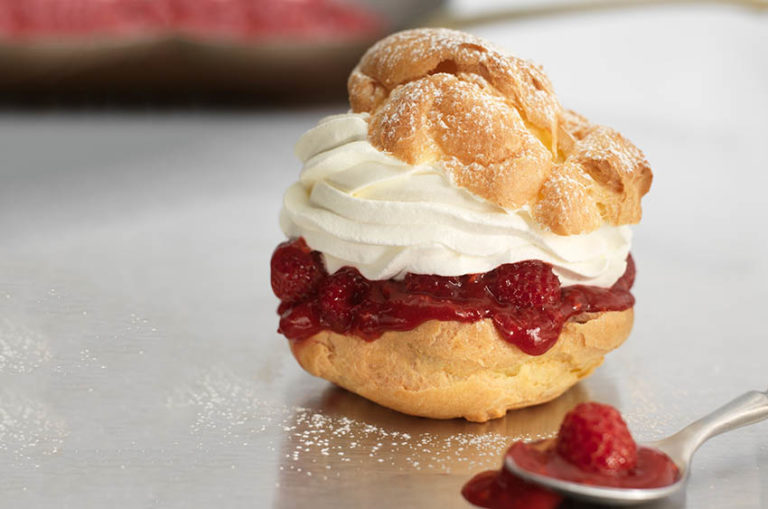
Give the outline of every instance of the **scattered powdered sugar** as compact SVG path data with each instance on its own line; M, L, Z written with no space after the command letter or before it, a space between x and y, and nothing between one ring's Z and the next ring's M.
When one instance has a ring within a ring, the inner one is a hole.
M34 455L38 454L49 455L57 452L68 433L64 421L56 416L42 403L10 393L0 393L0 458L7 454L20 458L32 460Z
M565 199L572 191L571 190L576 188L579 189L585 189L584 184L567 173L563 171L554 171L548 181L550 185L560 190L558 194L564 194Z
M526 330L527 335L531 337L534 343L538 345L540 342L541 344L542 339L540 335L541 330L540 326L535 328Z
M646 435L636 437L636 439L645 441L658 440L676 431L675 427L686 423L678 421L668 407L661 405L657 395L660 393L660 389L641 375L632 367L626 367L622 372L626 380L626 399L630 402L623 411L623 416L632 428L645 430ZM678 388L677 397L683 392Z
M29 373L37 369L52 357L46 340L43 335L27 327L3 318L0 322L0 373L15 373L20 374Z
M377 79L394 88L405 83L395 83L394 79L402 78L400 68L407 62L421 63L434 61L438 66L428 74L445 72L477 85L475 94L513 103L526 120L547 129L555 125L555 120L560 107L547 78L538 67L518 58L506 55L487 41L471 35L446 29L432 29L430 30L406 31L388 37L372 47L367 54L378 64L379 69ZM423 75L418 75L415 80L407 84L408 93L391 98L401 103L397 112L392 111L387 124L397 126L399 118L406 114L413 115L426 95L436 94L433 89L427 94L423 87L433 88L429 79L422 80ZM487 109L472 112L472 120L477 122L477 134L481 137L494 137L497 130L486 127L492 122L480 122L483 117L493 118L493 113ZM495 87L496 91L480 89Z
M577 169L573 170L572 166L556 165L544 185L544 195L535 206L540 213L543 209L556 210L562 216L569 217L578 213L582 215L590 211L586 208L586 203L594 203L591 199L587 201L588 191L585 185L570 174L571 171L581 171ZM582 172L583 179L592 179Z
M389 470L402 471L427 471L437 473L450 473L456 470L473 471L491 464L497 464L510 442L510 437L501 434L461 432L450 434L426 431L410 433L368 423L348 417L329 416L309 409L297 409L282 423L288 439L282 450L289 469L301 468L307 471L330 470L335 463L354 468L362 468L370 464L376 464Z
M534 203L542 183L530 169L550 163L541 151L546 148L556 161L562 156L572 163L583 182L557 177L565 165L556 164L546 185L550 191L535 205L542 227L559 229L561 235L595 230L603 221L592 185L593 180L609 191L610 200L621 205L623 212L604 219L631 223L643 191L650 183L648 164L641 152L617 132L607 127L589 125L584 133L586 119L571 126L576 115L563 111L546 76L538 66L512 56L507 56L483 39L447 29L408 30L388 37L375 45L363 60L362 69L390 90L390 96L373 118L378 146L411 159L440 157L451 181L505 207L515 208L524 203ZM566 129L580 127L571 134L579 141L566 149L558 144L558 122ZM504 179L519 182L531 179L529 191L503 194L499 190L505 190ZM499 137L531 140L518 146L504 146ZM626 187L635 189L641 193L622 191ZM582 221L572 218L578 214L584 217Z
M642 166L647 166L647 162L639 149L622 138L620 134L612 129L602 126L596 126L587 138L578 144L575 155L581 160L602 161L607 162L615 175L630 174Z
M396 33L376 43L369 51L378 55L381 60L388 69L394 68L406 57L411 58L415 61L421 61L436 53L456 52L462 51L502 53L500 50L487 41L476 36L447 29L436 28L426 31L422 30L418 31L419 37L425 41L418 46L411 43L417 31L405 31Z
M374 467L392 472L425 471L435 473L469 473L498 465L505 450L513 440L546 438L546 434L508 434L502 420L484 424L475 424L462 421L431 421L392 413L343 390L329 387L324 393L320 404L309 407L283 405L264 398L255 381L239 377L222 369L212 369L169 397L167 403L170 408L190 411L189 432L204 447L211 438L231 444L256 445L263 453L274 454L281 464L280 470L324 479L330 476L338 477L362 468Z
M253 382L241 379L224 369L215 368L202 374L197 380L178 390L167 399L167 406L171 408L188 408L194 412L193 419L190 425L190 432L196 434L214 430L224 438L239 438L253 432L265 431L266 423L272 422L281 412L261 400L253 387Z

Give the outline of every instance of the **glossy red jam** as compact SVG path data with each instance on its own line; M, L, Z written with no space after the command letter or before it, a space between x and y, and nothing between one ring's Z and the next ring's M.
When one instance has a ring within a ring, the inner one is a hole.
M611 406L598 403L588 402L577 406L566 415L560 428L557 438L531 443L515 442L506 453L520 468L534 473L567 481L591 485L635 489L657 488L670 485L679 480L679 472L673 461L663 452L650 448L637 446L619 412ZM503 468L499 471L485 472L477 475L464 486L462 493L467 500L476 505L489 508L552 508L558 506L563 498L543 488L524 481Z
M660 451L643 447L638 447L620 413L611 406L593 402L586 402L578 405L566 415L560 427L557 439L528 443L519 442L512 445L507 454L519 467L537 474L583 484L627 488L658 488L674 483L678 477L678 469L672 460Z
M558 454L551 440L528 444L520 442L513 444L507 454L511 456L519 466L532 472L547 476L578 483L601 486L628 488L655 488L667 486L676 482L679 476L678 469L672 460L665 454L655 449L644 447L638 447L636 465L630 469L611 473L597 472L585 470L565 460L562 456Z
M492 509L553 509L559 506L564 497L556 493L531 483L526 482L505 470L505 469L482 472L471 479L462 489L462 494L466 500L477 506Z
M271 279L274 292L282 301L277 311L281 316L279 331L291 340L303 340L323 330L356 335L370 342L388 331L408 331L429 320L469 322L490 318L503 338L530 355L542 355L554 345L566 321L584 313L627 310L634 305L634 298L630 292L635 276L634 263L630 255L625 273L610 289L579 285L561 287L549 264L534 260L502 265L487 273L451 277L409 274L402 280L369 281L354 268L345 267L333 274L326 273L320 254L309 249L302 238L279 245L273 255L271 265Z
M368 37L382 29L382 21L360 6L341 0L297 0L285 1L263 0L1 0L0 5L0 36L18 38L97 35L106 36L181 32L207 36L224 36L228 38L258 38L273 37L310 38L320 37L336 39L363 35Z

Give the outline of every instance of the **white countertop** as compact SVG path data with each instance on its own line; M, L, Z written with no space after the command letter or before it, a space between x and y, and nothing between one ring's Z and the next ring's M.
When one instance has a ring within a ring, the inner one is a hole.
M207 113L0 113L0 507L344 507L468 507L457 491L472 474L498 465L505 445L515 438L551 433L559 416L578 400L590 398L618 405L638 439L652 439L671 432L744 391L768 387L768 342L763 323L768 297L768 238L762 224L767 217L768 16L714 5L707 8L682 7L583 15L484 28L476 32L545 67L565 105L621 131L645 151L656 175L632 249L638 264L636 324L632 337L590 379L556 402L483 425L409 418L380 408L304 374L291 358L285 340L276 333L275 300L268 287L268 259L282 236L276 223L282 192L296 177L300 166L291 153L293 141L323 115L343 109L343 105L291 112ZM697 454L687 497L671 501L663 507L720 508L768 508L768 422L715 439Z

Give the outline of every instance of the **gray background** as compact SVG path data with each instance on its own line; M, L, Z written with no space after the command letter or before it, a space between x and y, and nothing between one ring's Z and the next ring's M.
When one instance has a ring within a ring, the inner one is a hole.
M638 265L636 327L630 340L589 379L555 402L482 425L411 418L378 407L303 373L291 358L285 340L276 333L275 300L268 288L268 259L282 237L276 224L282 190L296 178L300 166L291 153L295 139L325 114L344 110L344 105L281 112L217 113L3 113L0 125L0 507L319 507L468 506L457 493L469 475L497 465L511 439L550 435L565 411L587 397L620 406L638 439L659 438L744 391L768 387L765 327L768 269L765 222L767 211L768 18L736 9L679 7L584 15L486 27L474 31L545 67L565 105L622 131L646 152L656 175L633 249ZM687 497L668 502L667 507L718 508L768 508L768 423L715 439L698 453Z

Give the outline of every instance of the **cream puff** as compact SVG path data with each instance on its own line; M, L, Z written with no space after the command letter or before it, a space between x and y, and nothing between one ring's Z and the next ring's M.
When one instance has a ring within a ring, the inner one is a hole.
M276 248L271 263L271 285L280 302L280 330L290 341L292 352L304 369L371 400L404 413L440 419L459 417L481 422L504 415L507 410L541 403L555 398L590 373L627 338L632 328L634 264L630 255L631 225L641 218L641 197L649 191L653 174L641 152L616 131L593 123L560 105L545 74L531 63L506 55L481 38L446 29L417 29L390 35L368 50L348 79L351 112L324 119L300 139L295 150L304 165L299 178L285 194L279 223L289 240Z

